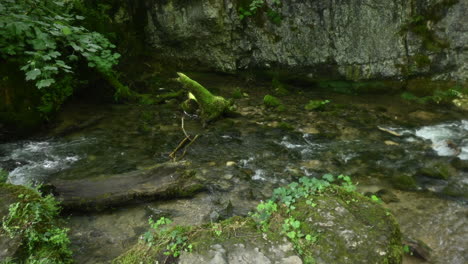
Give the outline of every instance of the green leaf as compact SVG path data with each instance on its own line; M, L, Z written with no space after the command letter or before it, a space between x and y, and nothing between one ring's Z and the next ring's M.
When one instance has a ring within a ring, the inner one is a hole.
M291 224L294 229L296 229L300 228L300 221L296 220L294 221L292 221Z
M62 30L61 28L63 34L65 35L69 35L73 33L72 32L70 28L66 26L64 26L63 28L62 26Z
M36 68L26 73L26 80L35 80L41 73L42 72L38 69Z
M321 177L329 182L333 182L335 180L333 175L331 174L326 174Z
M54 79L43 79L45 80L40 80L40 81L36 83L36 85L39 89L44 87L48 87L52 84L56 82L55 81Z
M294 239L296 236L296 232L295 231L291 231L287 233L287 236L292 239Z

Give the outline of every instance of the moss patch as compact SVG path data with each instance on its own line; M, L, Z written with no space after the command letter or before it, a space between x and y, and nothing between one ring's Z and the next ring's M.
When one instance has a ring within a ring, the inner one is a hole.
M397 223L388 211L372 200L352 191L349 177L344 177L343 187L331 185L326 181L308 178L301 178L301 183L291 183L288 187L275 190L273 200L259 205L257 212L250 217L234 217L224 221L195 227L179 227L175 226L168 230L166 234L183 231L180 236L186 238L187 243L182 249L186 250L185 257L190 256L204 263L209 262L214 255L210 255L214 245L223 248L227 254L238 254L238 245L242 245L242 254L252 254L250 249L259 248L253 254L259 258L267 258L262 252L271 252L274 247L286 242L286 238L294 244L295 252L286 253L286 255L295 254L299 255L305 263L315 263L315 259L320 259L327 263L358 263L362 258L374 263L400 264L402 257L401 235ZM169 239L165 236L154 238L153 247L140 243L121 256L115 259L113 263L154 263L154 261L166 261L170 250L167 246L178 238ZM333 176L326 174L328 180L333 181ZM270 254L269 259L276 257Z
M271 95L265 95L263 99L263 102L266 107L277 107L281 105L281 101L277 98Z

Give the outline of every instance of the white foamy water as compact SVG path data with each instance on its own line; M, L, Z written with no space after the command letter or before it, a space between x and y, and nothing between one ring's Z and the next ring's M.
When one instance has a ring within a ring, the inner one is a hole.
M8 182L19 185L25 185L42 181L49 176L62 170L68 168L84 156L79 150L81 146L91 143L87 139L82 138L75 140L66 142L54 141L53 140L41 141L17 142L0 145L0 167L14 166L14 168L9 174Z
M446 123L430 126L425 126L415 131L415 135L420 138L432 141L432 148L436 151L439 156L457 156L461 159L468 160L468 120L461 120L463 121L458 121Z

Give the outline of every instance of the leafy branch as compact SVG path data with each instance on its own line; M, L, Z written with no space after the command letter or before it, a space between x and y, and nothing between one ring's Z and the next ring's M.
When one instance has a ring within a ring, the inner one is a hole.
M78 24L85 18L72 12L73 5L71 1L61 0L5 0L0 3L0 57L8 61L13 61L22 65L21 70L25 72L25 80L34 81L36 86L43 94L42 103L49 106L41 109L44 113L56 110L65 99L72 94L72 76L79 60L85 60L89 68L96 68L98 72L108 75L113 75L112 67L117 64L120 55L112 50L116 47L109 40L99 33L89 31Z

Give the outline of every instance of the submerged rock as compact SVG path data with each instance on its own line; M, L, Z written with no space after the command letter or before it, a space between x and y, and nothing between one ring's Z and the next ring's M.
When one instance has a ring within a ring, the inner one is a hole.
M448 180L448 179L457 175L457 171L450 164L442 162L436 162L428 164L427 165L420 169L419 173L424 176L432 178L439 179Z
M57 180L50 182L55 188L55 192L58 194L57 198L62 204L65 209L73 210L96 211L144 200L165 199L180 197L189 197L202 190L204 185L196 178L196 173L187 169L180 163L163 163L144 169L122 174L98 176L91 178L76 180Z

